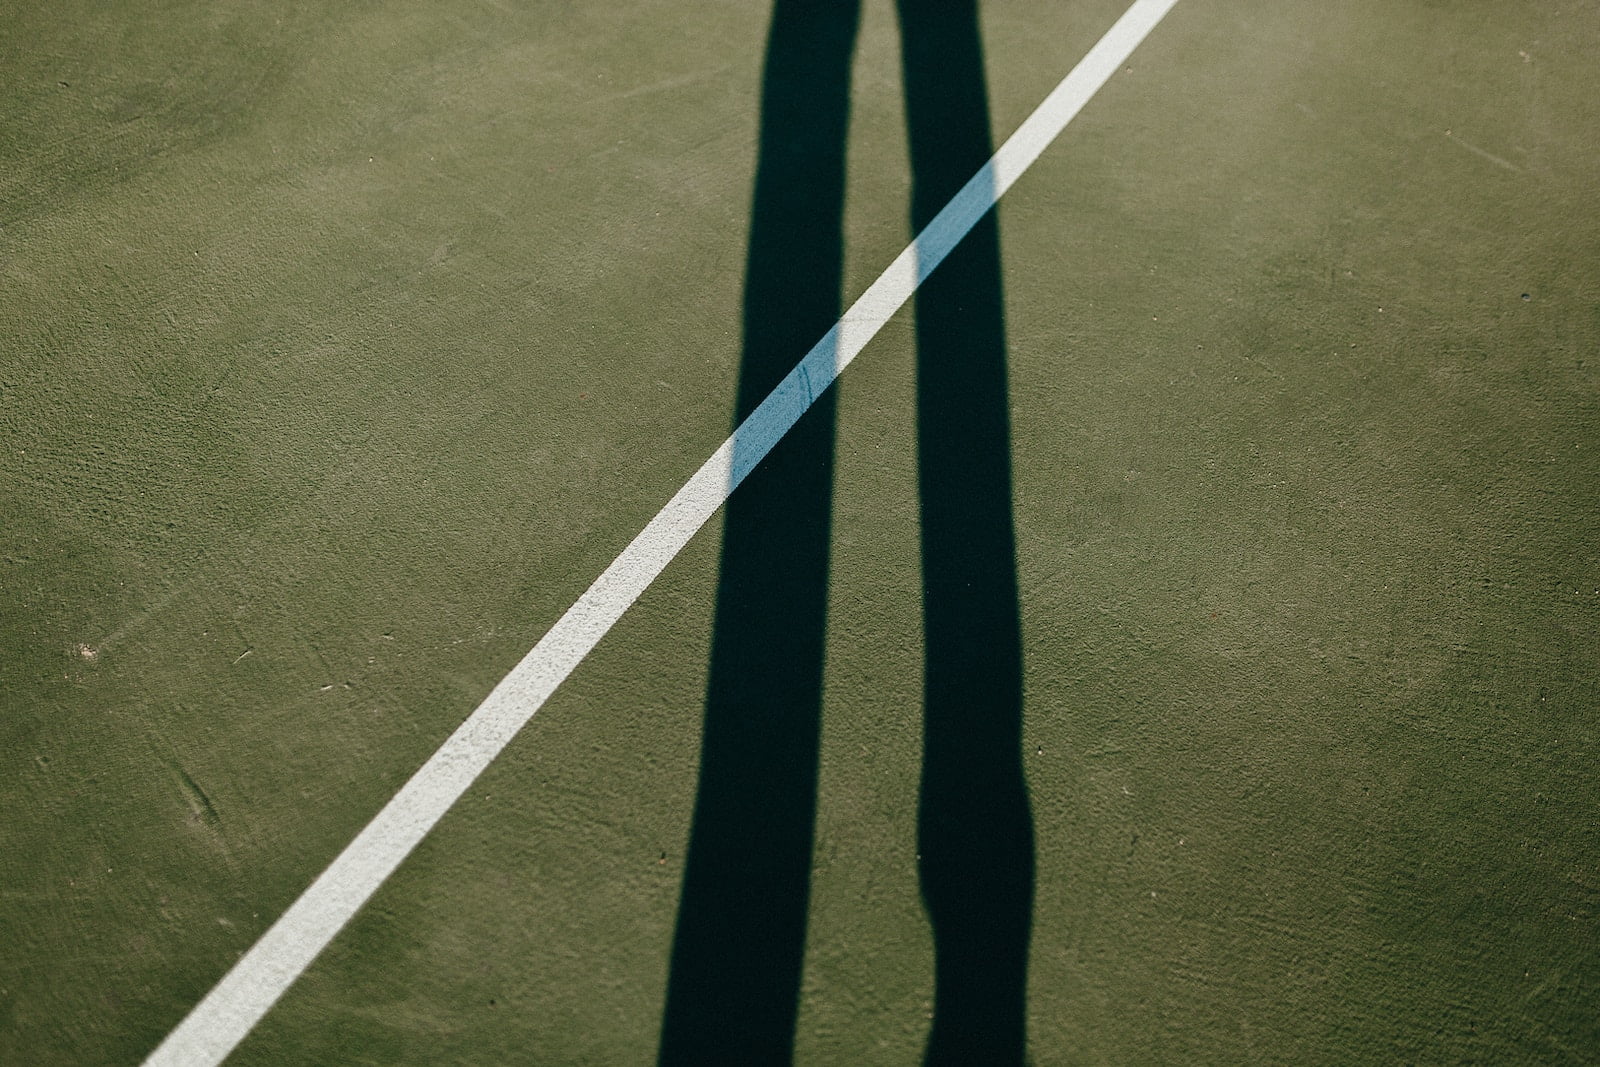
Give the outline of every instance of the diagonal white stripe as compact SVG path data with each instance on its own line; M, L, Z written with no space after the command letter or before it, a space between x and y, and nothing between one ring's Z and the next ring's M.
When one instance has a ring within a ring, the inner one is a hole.
M975 176L952 199L531 650L329 866L145 1061L147 1067L190 1067L219 1064L319 954L728 497L1018 177L1022 175L1178 1L1137 0Z

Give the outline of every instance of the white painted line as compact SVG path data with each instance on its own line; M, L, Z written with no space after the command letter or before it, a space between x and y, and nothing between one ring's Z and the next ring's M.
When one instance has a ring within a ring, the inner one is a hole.
M1137 0L1051 94L650 522L646 527L346 848L145 1061L147 1067L193 1067L220 1063L343 927L738 486L1003 193L1019 178L1178 1Z

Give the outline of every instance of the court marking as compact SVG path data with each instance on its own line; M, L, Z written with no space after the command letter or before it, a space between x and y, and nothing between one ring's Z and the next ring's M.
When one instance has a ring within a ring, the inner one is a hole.
M1045 150L1179 0L1137 0L1064 79L750 415L352 841L145 1060L146 1067L192 1067L219 1064L250 1031L750 473L980 219Z

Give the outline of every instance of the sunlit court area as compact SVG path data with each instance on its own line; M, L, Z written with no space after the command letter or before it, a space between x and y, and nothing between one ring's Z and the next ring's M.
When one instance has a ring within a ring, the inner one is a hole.
M1600 1062L1600 8L1596 0L734 0L14 3L0 20L0 1064L1575 1064Z

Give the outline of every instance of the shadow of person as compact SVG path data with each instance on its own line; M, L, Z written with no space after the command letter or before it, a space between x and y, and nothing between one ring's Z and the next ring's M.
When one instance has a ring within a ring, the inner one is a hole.
M1021 764L1021 654L1011 504L1009 419L998 223L990 211L924 284L916 300L918 433L924 628L924 750L918 818L919 874L935 946L935 1012L925 1057L929 1063L1021 1063L1025 1052L1026 977L1034 874L1032 822ZM672 952L659 1052L660 1063L773 1063L791 1059L804 949L816 804L836 405L830 389L730 499L726 514L705 710L699 781ZM850 70L859 18L859 0L775 0L764 71L760 139L747 258L736 426L839 317ZM993 153L976 0L900 0L899 13L913 179L912 227L919 230Z
M1022 659L1011 498L1010 435L999 226L992 210L984 215L916 294L917 403L924 640L924 749L918 819L919 875L935 943L935 1011L925 1059L929 1064L1021 1063L1025 1052L1026 981L1034 880L1033 823L1021 761ZM899 0L903 69L913 179L912 229L919 231L993 154L976 0Z

